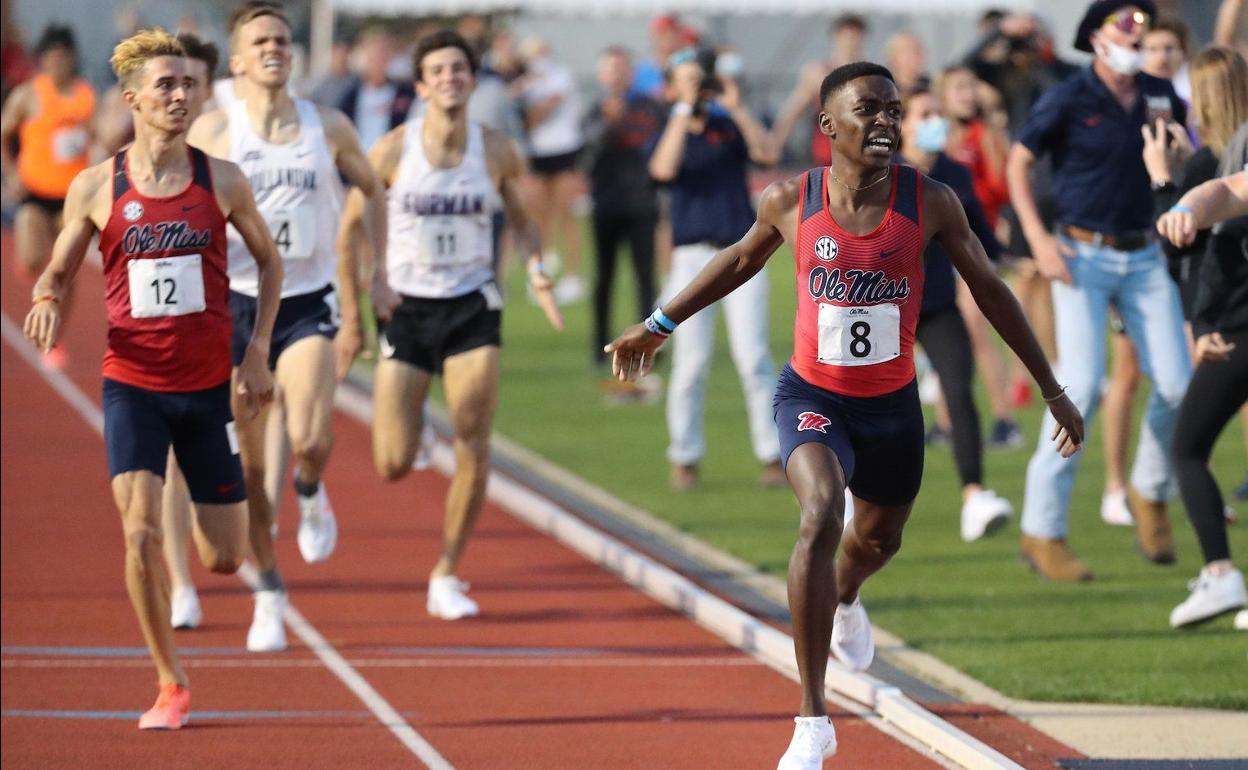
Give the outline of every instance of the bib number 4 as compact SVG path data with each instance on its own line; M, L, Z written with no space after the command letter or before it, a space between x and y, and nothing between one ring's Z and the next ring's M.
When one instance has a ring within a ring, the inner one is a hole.
M862 366L884 362L900 356L900 307L894 304L885 304L866 307L843 307L820 303L818 321L819 342L818 359L820 363L844 366Z

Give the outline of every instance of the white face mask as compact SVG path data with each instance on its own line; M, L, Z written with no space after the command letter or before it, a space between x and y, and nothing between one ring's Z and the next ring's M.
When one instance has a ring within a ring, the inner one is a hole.
M1097 55L1109 68L1120 75L1133 76L1141 70L1144 58L1142 51L1118 45L1108 41L1103 41L1097 44Z

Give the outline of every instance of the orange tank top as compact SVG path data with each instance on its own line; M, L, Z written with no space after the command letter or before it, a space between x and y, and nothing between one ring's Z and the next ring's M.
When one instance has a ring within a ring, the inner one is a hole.
M51 77L41 73L31 81L36 104L34 114L21 124L18 172L22 183L31 194L46 198L63 199L74 177L88 166L89 135L86 126L95 108L95 93L83 80L75 80L68 95L60 93Z

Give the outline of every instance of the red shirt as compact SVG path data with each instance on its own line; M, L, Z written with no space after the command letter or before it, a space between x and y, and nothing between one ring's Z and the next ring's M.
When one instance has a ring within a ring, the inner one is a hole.
M915 331L922 302L924 234L922 223L921 174L910 166L894 165L889 207L880 225L867 235L855 236L840 228L827 209L827 168L817 168L805 174L795 249L797 304L792 367L806 382L837 394L868 398L892 392L910 383L915 377L913 350Z
M977 119L968 124L961 143L949 152L950 157L967 167L971 171L974 193L984 213L989 225L995 227L998 220L1001 207L1009 202L1009 193L1004 169L993 165L984 147L988 140L988 129L983 121Z
M152 199L139 193L130 181L125 149L113 157L113 209L100 237L106 288L108 344L103 363L103 376L123 383L158 392L188 392L216 387L229 380L231 373L230 345L232 324L229 308L226 245L226 221L215 198L208 158L201 150L188 147L193 171L192 183L177 195Z

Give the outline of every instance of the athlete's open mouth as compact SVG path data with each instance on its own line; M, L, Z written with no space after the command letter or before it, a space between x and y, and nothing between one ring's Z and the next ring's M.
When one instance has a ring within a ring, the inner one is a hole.
M896 140L890 134L878 134L868 138L864 145L867 150L886 152L892 152L896 146Z

